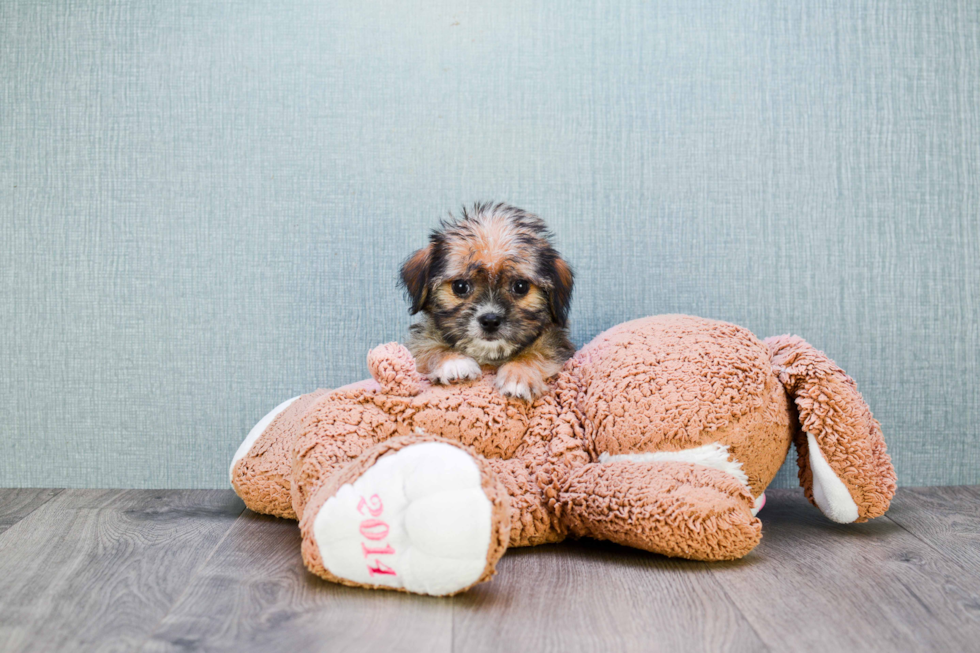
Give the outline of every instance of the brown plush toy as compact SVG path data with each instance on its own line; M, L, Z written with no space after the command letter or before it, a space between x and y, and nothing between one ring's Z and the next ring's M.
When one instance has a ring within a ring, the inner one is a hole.
M300 520L303 560L313 573L339 583L436 595L454 594L489 578L506 548L560 541L569 536L604 539L662 554L701 560L729 560L745 556L761 540L761 522L754 516L764 501L764 491L783 462L792 441L797 446L800 481L808 499L835 522L859 522L884 514L895 491L895 477L879 427L851 379L822 353L797 337L783 336L762 342L740 326L700 318L672 315L634 320L603 332L567 362L547 393L531 403L499 395L488 372L481 380L450 386L431 385L418 374L412 357L402 345L386 344L371 351L367 359L373 379L332 391L319 390L281 404L254 427L230 467L233 487L252 511Z

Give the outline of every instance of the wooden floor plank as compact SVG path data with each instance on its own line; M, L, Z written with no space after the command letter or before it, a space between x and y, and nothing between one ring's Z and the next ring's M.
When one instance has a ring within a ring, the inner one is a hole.
M603 542L583 541L509 551L498 565L498 573L491 583L478 586L455 599L454 651L500 651L569 652L578 651L701 651L706 650L763 651L767 648L706 568L705 563L671 559Z
M390 592L351 588L324 581L307 572L300 557L300 536L297 523L245 512L209 560L203 565L180 601L162 621L142 650L149 651L371 651L422 651L438 653L451 649L452 600Z
M899 491L887 515L892 520L940 553L951 558L975 575L980 575L980 486L960 486L956 487L906 488Z
M851 525L833 524L807 503L800 490L778 490L767 493L769 501L760 516L764 524L763 542L740 564L715 564L710 569L770 648L781 650L880 651L911 650L976 650L980 644L980 576L968 573L887 518Z
M175 601L198 568L245 507L231 491L107 491L65 490L0 535L0 651L135 650Z
M39 507L60 493L61 489L37 489L33 488L15 489L0 489L0 535L5 531Z
M860 525L840 526L827 521L795 491L772 491L762 514L766 534L761 545L742 562L711 564L669 559L605 543L583 541L507 552L493 581L449 600L342 587L322 581L305 571L299 556L299 535L296 523L244 513L239 499L224 491L0 491L0 522L10 526L0 534L0 650L148 650L260 651L275 650L385 651L776 650L978 650L980 636L980 488L929 488L900 491L887 518Z

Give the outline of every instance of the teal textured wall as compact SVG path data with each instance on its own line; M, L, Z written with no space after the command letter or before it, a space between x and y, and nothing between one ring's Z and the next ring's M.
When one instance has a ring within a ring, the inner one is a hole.
M368 348L402 336L410 320L395 284L396 268L447 210L478 199L503 199L541 214L556 230L560 248L579 272L572 317L578 345L614 323L647 314L682 312L735 321L763 336L793 331L823 349L852 374L882 424L903 485L980 483L980 4L973 2L700 1L650 2L259 2L43 2L7 0L0 13L0 486L225 487L228 461L251 424L285 397L365 377ZM786 467L776 482L794 482Z

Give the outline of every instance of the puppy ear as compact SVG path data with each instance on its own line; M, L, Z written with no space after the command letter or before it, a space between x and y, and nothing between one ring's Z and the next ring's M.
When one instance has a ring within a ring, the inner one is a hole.
M420 311L424 305L427 298L433 247L431 244L417 251L402 265L400 274L401 282L411 299L412 304L409 313L413 315Z
M549 303L549 308L553 321L560 327L566 327L568 314L570 308L574 276L570 267L562 258L556 257L553 262L549 275L552 287L548 289Z

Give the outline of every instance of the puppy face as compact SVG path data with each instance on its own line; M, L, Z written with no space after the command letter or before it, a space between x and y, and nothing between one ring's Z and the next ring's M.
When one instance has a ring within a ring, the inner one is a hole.
M401 279L412 300L411 313L424 312L431 318L432 326L449 346L483 364L499 363L515 355L534 341L547 329L566 325L573 283L573 273L551 245L547 228L537 216L504 204L478 204L470 211L465 210L461 219L444 222L439 230L432 233L428 246L416 252L402 267Z

